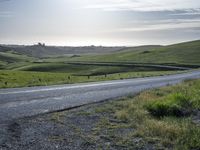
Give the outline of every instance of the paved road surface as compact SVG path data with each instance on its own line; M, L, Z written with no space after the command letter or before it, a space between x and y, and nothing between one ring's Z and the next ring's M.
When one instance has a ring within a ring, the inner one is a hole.
M83 105L115 98L137 93L143 90L153 88L164 86L168 84L173 84L177 83L186 79L196 78L200 78L200 71L193 71L193 72L181 74L165 76L157 77L142 78L110 81L87 83L82 84L64 85L41 87L18 88L12 89L0 89L0 122L9 121L19 118L24 117L55 111L60 110L67 109Z

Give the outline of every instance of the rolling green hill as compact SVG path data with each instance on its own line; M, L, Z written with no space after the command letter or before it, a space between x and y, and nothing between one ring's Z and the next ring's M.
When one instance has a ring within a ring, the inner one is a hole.
M125 61L141 63L167 63L188 64L195 64L199 65L200 63L200 40L196 41L188 42L183 43L166 46L161 47L157 48L153 48L149 47L148 49L144 50L138 50L136 51L131 49L124 51L111 54L94 56L83 56L81 57L68 59L68 60L73 61L91 61L100 62L104 61L109 62L116 61L114 62L121 61Z
M21 47L19 46L15 48L10 47L10 49L7 47L0 47L0 61L13 62L18 62L21 60L28 59L29 61L31 55L35 56L40 57L39 54L42 57L51 55L55 55L56 57L46 58L48 59L42 59L42 61L51 62L55 62L78 61L82 61L105 62L125 62L148 63L165 63L186 64L193 64L200 65L200 40L188 42L165 46L160 46L154 45L134 47L130 48L126 48L118 50L113 50L112 53L105 54L105 52L99 52L99 54L91 54L91 47L88 47L88 51L86 46L82 49L74 47L74 49L66 50L66 53L77 53L81 51L85 55L80 55L64 56L63 53L64 49L62 49L62 56L57 49L61 47L59 47L33 46L26 47L28 46ZM104 48L97 47L93 47L97 49L100 48L99 51L100 51ZM60 55L58 58L55 54ZM27 58L26 54L29 56ZM106 49L103 50L106 51Z
M82 63L84 64L74 63L65 63L54 62L50 63L34 63L28 64L24 66L16 68L13 70L24 71L44 72L64 73L70 73L74 75L83 76L92 76L105 75L118 73L122 73L142 71L166 71L181 70L179 69L168 68L152 66L144 65L130 65L122 64L122 65L111 63L112 64L107 63L103 64L96 64L88 63L90 64Z
M53 57L64 56L75 56L84 55L95 54L95 55L102 54L106 54L121 51L127 48L125 47L112 47L94 46L86 46L78 47L60 46L47 46L43 44L39 43L41 44L28 46L20 45L0 45L0 52L11 51L15 53L26 55L30 57L41 58Z
M19 53L11 48L0 47L0 80L2 84L0 87L17 87L26 86L45 85L83 82L108 80L141 77L160 75L164 75L178 72L172 71L173 69L158 67L162 65L150 65L153 64L161 64L182 65L186 65L186 67L191 67L188 65L200 65L200 41L193 41L189 42L166 46L144 46L128 48L110 53L111 54L95 54L81 55L76 57L68 56L63 56L47 58L37 58L29 56L25 54ZM46 56L46 49L42 53ZM38 55L38 51L34 53ZM33 49L28 52L34 51ZM18 45L18 50L20 47Z
M15 53L14 53L11 51L7 51L3 52L0 52L0 69L13 69L17 67L22 66L29 64L34 60L35 60L34 58L26 56L27 55L22 55Z
M108 73L112 73L134 71L147 71L147 69L135 68L134 66L126 67L108 65L103 67L98 65L85 65L71 64L68 62L73 62L82 61L83 63L87 62L118 62L118 64L122 64L126 62L143 64L147 63L158 64L173 64L178 65L182 64L189 65L200 65L200 40L196 41L188 42L166 46L156 46L151 45L128 48L115 52L111 54L95 55L81 55L78 57L63 56L50 58L46 59L40 59L27 56L16 52L11 49L4 47L0 47L1 52L0 53L0 69L15 70L31 71L48 72L63 72L83 74L98 74L103 72L103 74Z

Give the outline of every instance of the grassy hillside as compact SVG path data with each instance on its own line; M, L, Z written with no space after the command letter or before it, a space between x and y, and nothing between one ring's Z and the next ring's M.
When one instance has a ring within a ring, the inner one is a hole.
M137 51L130 49L127 51L110 54L106 55L94 56L84 56L76 58L70 58L72 59L67 58L66 61L70 60L71 61L100 61L98 62L107 61L125 61L141 63L171 63L190 64L200 64L200 40L196 41L188 42L172 45L166 46L158 48L149 48L144 51L145 50L137 50Z
M9 48L0 47L1 52L0 53L0 69L2 70L0 75L2 84L1 87L8 87L27 86L40 85L51 84L70 83L96 81L117 79L141 77L166 74L165 70L166 71L174 70L173 69L151 66L144 63L162 63L189 64L193 64L200 65L200 41L194 41L190 42L167 46L143 46L125 49L111 54L101 55L86 55L78 56L58 57L46 59L40 59L21 54ZM46 50L46 46L34 46L37 47L41 47L45 50L40 52L47 55ZM30 49L31 55L39 54L37 50L36 52L32 49ZM73 76L73 79L68 80L68 76ZM14 72L9 72L5 70L11 70ZM7 72L7 77L3 73ZM81 63L77 63L77 61L82 61ZM97 62L106 62L104 63L95 63ZM56 53L55 48L53 53ZM17 46L18 49L22 47ZM30 76L30 78L26 77L24 76ZM50 52L54 50L52 48ZM28 71L26 72L20 72L22 71ZM50 74L52 73L58 73L56 74ZM41 72L37 74L36 72ZM130 62L134 64L128 63Z
M51 62L55 62L78 61L83 61L108 62L117 61L115 62L124 61L142 63L168 63L191 64L200 64L200 40L197 41L187 42L183 43L166 46L142 46L130 48L118 48L112 47L114 48L96 47L58 47L50 47L37 45L33 46L24 46L12 47L10 48L13 55L22 54L23 58L26 55L35 57L40 58L51 56L60 56L46 59L42 59L42 61ZM1 56L0 60L9 61L13 61L13 57L9 57ZM9 48L1 47L0 48L1 53L8 53ZM91 53L95 53L99 50L99 55L95 54L91 55ZM113 52L109 54L106 54L105 55L106 51ZM71 56L62 56L65 54L71 54ZM75 55L79 53L83 55ZM89 55L85 55L89 53Z
M166 71L179 70L181 69L168 68L153 66L149 66L146 64L141 64L133 65L135 64L113 63L85 63L87 62L81 63L70 63L56 62L53 62L49 63L36 63L26 64L26 66L19 67L13 70L28 71L45 72L64 73L70 73L76 75L88 75L92 76L99 75L104 75L118 73L131 72L136 71L134 72L143 71Z
M120 51L124 49L126 49L126 47L112 47L94 46L75 47L57 46L46 46L42 44L40 44L38 45L25 46L21 45L8 45L0 46L0 52L11 51L15 52L16 53L26 55L30 57L41 58L52 57L56 57L65 55L70 56L76 56L88 54L94 54L98 55L99 54L103 54L115 52Z
M6 70L10 69L13 69L23 66L30 64L35 60L37 59L30 57L29 57L25 55L15 53L11 51L8 51L4 52L0 52L0 69L8 69Z
M134 53L143 52L153 49L160 48L163 46L155 45L148 45L146 46L141 46L135 47L123 48L117 51L112 51L114 52L107 54L102 53L104 52L99 52L99 55L95 54L86 55L87 53L85 55L71 56L63 56L55 57L44 59L42 60L49 62L57 62L74 61L78 61L76 60L80 61L81 60L85 61L96 60L97 58L98 62L101 58L101 61L114 60L118 60L117 58L119 54L123 54ZM109 57L114 57L114 59L112 58ZM104 59L105 56L105 60ZM116 59L115 58L116 56Z

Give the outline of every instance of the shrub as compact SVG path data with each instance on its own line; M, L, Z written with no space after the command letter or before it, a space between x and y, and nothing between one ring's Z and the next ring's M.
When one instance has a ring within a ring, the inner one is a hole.
M181 93L175 93L170 95L164 99L154 101L149 103L145 106L148 111L154 116L159 117L170 116L174 116L178 117L185 116L191 113L192 101L191 103L190 97L187 96Z

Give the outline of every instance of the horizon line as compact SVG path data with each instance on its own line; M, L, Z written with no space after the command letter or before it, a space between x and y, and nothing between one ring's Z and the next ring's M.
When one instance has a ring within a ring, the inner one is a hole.
M55 47L133 47L148 46L167 46L176 44L190 42L199 41L200 39L199 37L199 39L191 40L184 40L180 42L172 42L169 44L146 44L130 45L102 45L104 44L100 45L102 44L97 45L93 44L87 45L61 45L57 44L59 45L53 44L46 44L45 42L41 42L29 44L19 44L15 43L11 44L6 44L0 43L0 46L36 46L40 44L38 43L45 44L42 46L52 47L50 46Z

